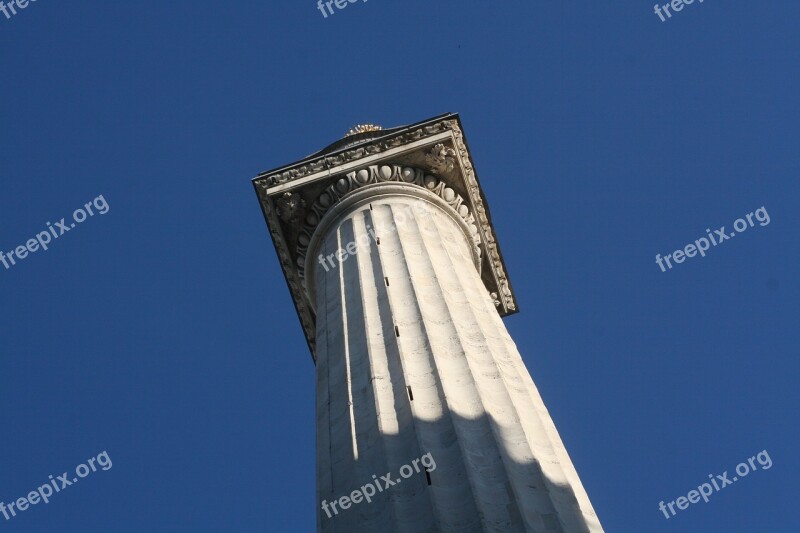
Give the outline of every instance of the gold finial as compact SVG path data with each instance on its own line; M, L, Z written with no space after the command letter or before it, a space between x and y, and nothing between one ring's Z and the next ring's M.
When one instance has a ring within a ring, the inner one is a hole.
M367 132L374 131L378 131L382 130L382 126L371 124L357 124L349 130L345 136L346 137L357 134Z

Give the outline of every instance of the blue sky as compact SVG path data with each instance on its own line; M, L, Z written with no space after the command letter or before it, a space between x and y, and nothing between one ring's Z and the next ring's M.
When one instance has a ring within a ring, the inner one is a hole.
M505 321L539 387L604 526L611 532L794 531L792 495L797 494L798 308L800 125L800 6L792 2L696 2L662 23L649 2L486 2L369 0L323 18L313 2L57 2L38 0L8 20L0 13L0 249L7 253L102 194L109 207L0 274L0 501L11 502L106 450L113 464L7 521L0 516L1 531L313 531L315 526L314 369L250 181L258 172L302 158L337 139L358 121L399 126L451 111L461 115L522 312ZM657 508L765 449L774 463L667 520ZM763 206L771 219L663 273L655 260Z

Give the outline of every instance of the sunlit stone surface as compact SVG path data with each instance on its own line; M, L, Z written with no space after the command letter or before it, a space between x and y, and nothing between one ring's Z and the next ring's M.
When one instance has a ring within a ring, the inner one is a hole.
M456 115L450 115L401 129L361 132L323 152L275 174L267 172L254 181L316 365L318 485L316 490L319 532L599 532L603 530L554 425L501 317L517 309ZM366 501L325 511L321 502L338 502L368 484L380 483L382 490ZM401 480L400 468L429 453L436 467ZM395 484L386 488L379 479L388 473Z

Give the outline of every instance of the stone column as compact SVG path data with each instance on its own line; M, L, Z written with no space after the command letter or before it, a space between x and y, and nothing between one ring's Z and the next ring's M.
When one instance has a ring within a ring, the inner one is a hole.
M308 294L316 306L318 502L334 502L369 483L386 484L379 479L388 473L396 484L359 503L329 515L318 506L318 530L326 532L601 532L602 528L540 396L482 281L474 225L448 199L420 186L397 182L369 184L347 195L329 209L311 237L305 262ZM428 475L423 471L400 481L400 468L429 453L435 463Z

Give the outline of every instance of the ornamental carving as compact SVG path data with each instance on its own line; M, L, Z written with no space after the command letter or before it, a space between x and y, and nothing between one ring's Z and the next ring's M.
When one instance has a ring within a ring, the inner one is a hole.
M277 213L284 222L288 222L296 219L302 216L302 210L305 206L305 202L298 193L294 193L286 192L276 200L276 209Z
M340 177L320 194L306 213L303 229L298 235L296 253L296 266L301 285L305 288L305 261L312 235L320 222L328 211L352 192L366 185L384 182L399 182L420 187L434 193L447 203L466 223L470 231L476 254L479 258L481 241L475 219L463 198L438 177L417 168L398 165L372 165L368 167L353 171Z
M510 312L516 311L516 305L498 248L492 227L482 200L480 196L480 191L461 130L455 120L450 120L447 127L453 131L457 153L460 157L469 196L475 209L479 226L482 232L485 249L496 278L501 302Z
M348 131L345 136L350 136L362 133L370 132L375 131L381 131L382 127L378 125L370 124L357 124Z
M491 222L457 115L451 114L436 120L387 131L377 130L372 137L336 151L323 151L282 169L260 174L254 182L284 274L313 355L315 351L315 314L305 291L305 257L313 230L330 207L351 191L370 183L385 181L405 182L432 190L454 208L475 230L472 235L481 257L481 277L501 316L516 312L518 308L511 288ZM348 167L339 174L329 172L344 165ZM294 186L291 182L302 179L304 183ZM272 190L280 184L281 190ZM392 154L382 155L392 149Z
M373 144L348 150L335 155L325 155L297 167L278 173L269 175L261 182L263 187L268 188L310 175L325 169L332 168L348 162L357 160L369 155L381 153L392 148L398 147L449 129L451 125L447 122L441 122L426 126L412 131L399 134L388 139L379 141Z
M452 148L446 147L444 144L440 143L435 145L427 155L427 161L433 169L443 173L451 171L455 166L455 152Z

